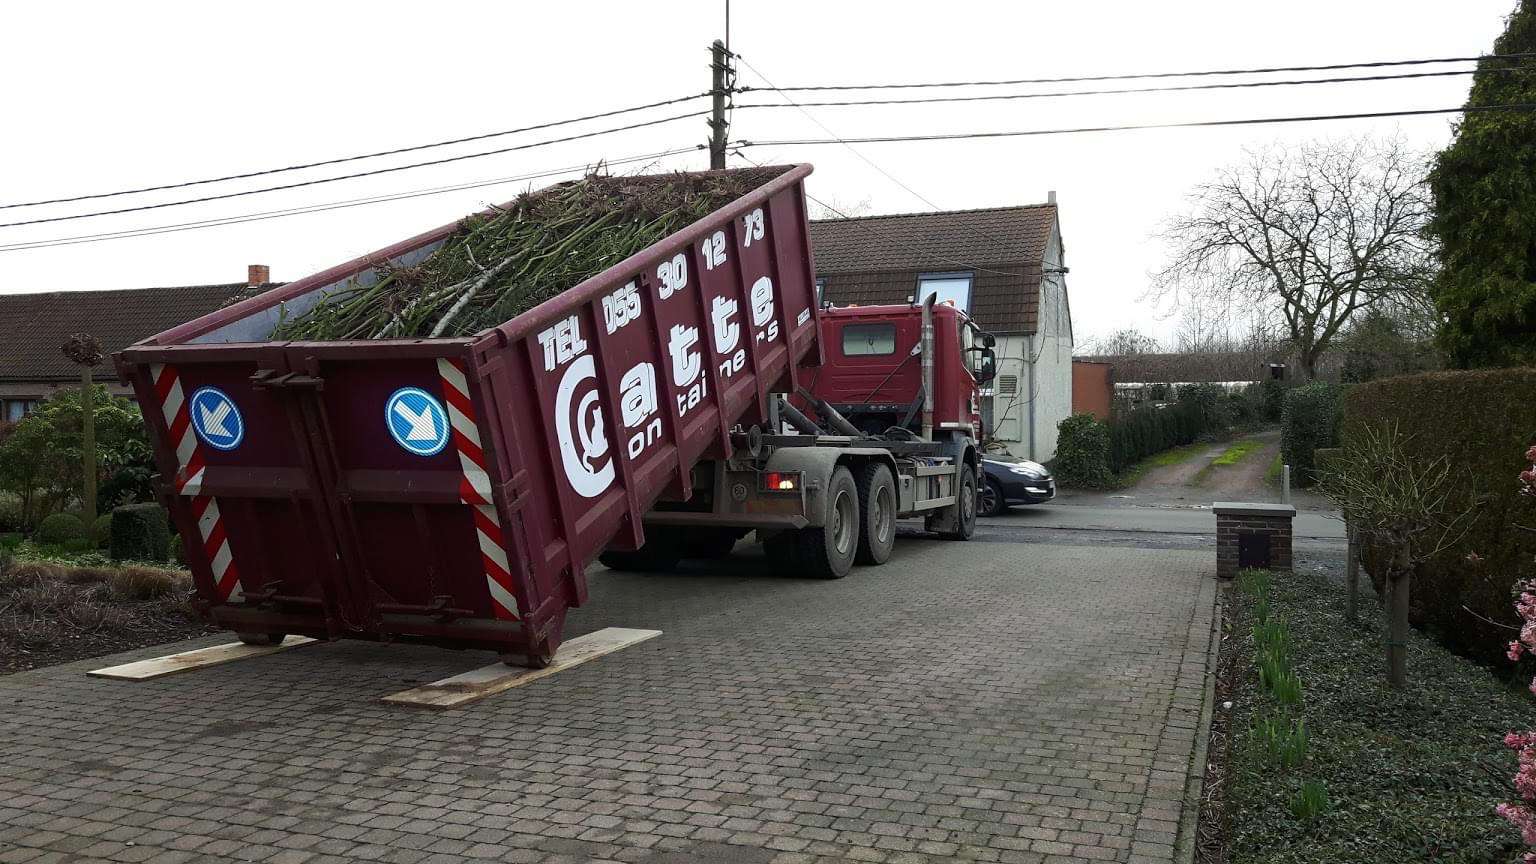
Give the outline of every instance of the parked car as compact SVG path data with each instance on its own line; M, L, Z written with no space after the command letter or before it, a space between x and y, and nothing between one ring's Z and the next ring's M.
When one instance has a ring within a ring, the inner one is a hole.
M1039 504L1052 500L1056 495L1056 484L1048 469L1038 463L1026 460L984 458L982 462L985 481L980 491L979 514L985 516L997 516L1013 505Z

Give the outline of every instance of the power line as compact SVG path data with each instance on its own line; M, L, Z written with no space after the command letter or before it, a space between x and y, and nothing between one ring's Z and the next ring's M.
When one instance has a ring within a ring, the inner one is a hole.
M1501 105L1478 106L1322 115L1216 120L1050 129L893 136L874 136L857 138L803 139L732 142L738 147L909 142L1017 137L1177 128L1215 127L1357 119L1366 119L1496 111L1500 110L1523 111L1536 110L1536 102Z
M1198 77L1291 72L1319 72L1361 68L1374 68L1499 60L1523 59L1536 57L1536 52L1365 62L1301 66L1289 66L1187 71L994 80L978 80L939 82L885 83L854 85L815 85L766 88L780 92L791 91L864 90L935 88L973 86L1001 86L1023 84L1043 84L1187 77ZM742 88L742 93L764 88Z
M216 177L100 193L0 205L0 210L83 201L188 187L263 176L448 146L544 129L666 106L700 98L710 94L700 93L652 103L512 129L345 157Z
M1461 70L1307 79L1296 79L1269 81L1213 83L1130 88L1122 88L1012 94L994 94L970 96L950 96L903 99L839 100L783 104L773 103L752 103L736 106L743 109L797 107L801 108L824 107L952 103L1066 97L1228 89L1380 81L1457 76L1483 73L1536 72L1536 67L1508 67L1488 70Z
M703 112L691 112L685 114L608 129L456 156L398 166L224 194L80 214L36 219L0 224L0 228L66 221L158 209L240 197L403 171L423 167L445 164L588 138L662 124L702 116Z
M738 53L737 58L790 105L797 109L825 132L843 145L856 156L878 172L936 211L944 209L888 172L840 137L805 108L797 103L780 89L775 87L769 79L743 56Z
M349 200L203 220L88 235L79 235L0 245L0 253L78 244L203 229L369 205L555 176L589 169L589 165L578 165L528 174ZM703 149L702 144L654 153L603 161L600 165L609 166L657 160L671 156Z

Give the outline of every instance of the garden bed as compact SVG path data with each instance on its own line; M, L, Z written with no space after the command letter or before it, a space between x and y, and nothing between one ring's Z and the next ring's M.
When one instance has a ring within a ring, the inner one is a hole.
M1530 727L1536 700L1482 668L1448 652L1415 631L1408 646L1410 686L1398 692L1384 682L1383 622L1374 603L1365 600L1358 625L1344 621L1342 585L1325 574L1276 573L1269 576L1267 590L1254 578L1241 579L1224 606L1223 635L1196 856L1202 864L1322 864L1326 862L1507 862L1521 850L1518 834L1493 812L1495 805L1513 797L1514 754L1502 744L1506 731ZM1275 626L1255 642L1255 624L1261 619L1279 624L1284 655L1300 686L1300 703L1284 705L1283 690L1261 684L1257 656L1274 653ZM1297 816L1299 791L1306 780L1326 792L1326 802L1314 816ZM1277 737L1266 727L1304 733Z
M116 567L100 556L88 555L67 561L13 559L0 549L0 675L179 640L213 632L217 629L198 620L188 603L191 589L190 577L184 572L141 566Z

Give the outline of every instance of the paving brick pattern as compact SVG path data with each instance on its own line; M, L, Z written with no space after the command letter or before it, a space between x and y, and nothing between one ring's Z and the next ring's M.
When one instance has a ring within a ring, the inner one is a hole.
M1209 552L908 539L885 568L860 568L844 581L819 583L771 574L761 559L664 578L594 571L592 604L572 616L570 636L611 625L662 628L665 636L466 708L439 713L385 706L376 697L484 664L490 655L361 643L317 645L152 682L133 683L86 678L100 660L0 678L0 864L88 861L438 862L447 861L571 862L589 860L672 862L1172 861L1200 708L1214 588ZM163 648L120 655L121 661L168 653Z

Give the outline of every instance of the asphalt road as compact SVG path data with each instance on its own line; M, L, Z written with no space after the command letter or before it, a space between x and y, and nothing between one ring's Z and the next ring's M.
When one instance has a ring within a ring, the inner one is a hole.
M984 528L1025 528L1058 530L1136 532L1188 535L1215 535L1215 518L1208 506L1169 507L1111 503L1087 498L1066 499L1041 505L1013 508L1001 516L982 520ZM1344 524L1320 511L1300 511L1293 524L1293 536L1299 540L1345 540Z

